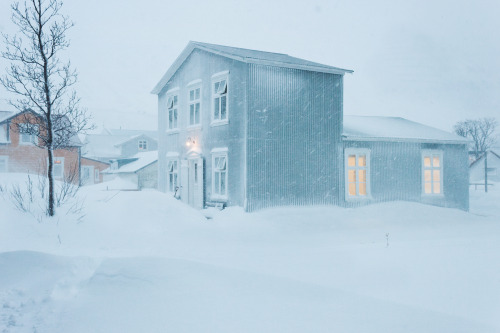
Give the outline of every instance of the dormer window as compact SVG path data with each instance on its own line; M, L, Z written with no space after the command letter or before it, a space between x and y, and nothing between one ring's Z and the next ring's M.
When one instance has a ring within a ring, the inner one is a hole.
M139 140L138 143L138 149L142 151L144 151L148 149L147 146L147 140Z

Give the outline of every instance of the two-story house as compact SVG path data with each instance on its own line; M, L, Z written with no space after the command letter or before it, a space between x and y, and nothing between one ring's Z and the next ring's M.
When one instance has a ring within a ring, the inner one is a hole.
M158 98L159 160L159 190L173 192L189 205L200 208L212 203L242 206L248 211L272 206L291 205L329 204L351 206L390 200L405 200L468 209L468 174L466 141L455 135L400 118L372 117L351 117L347 122L343 115L343 85L344 75L353 71L316 63L286 55L196 42L190 42L152 91Z
M36 146L40 143L35 135L31 135L19 132L18 128L28 120L35 125L39 119L32 111L18 112L0 111L0 172L11 172L41 174L46 174L48 161L46 149ZM77 137L70 139L70 144L63 149L57 149L53 151L54 161L53 175L56 180L62 180L70 178L75 182L79 182L80 168L80 153L81 143Z

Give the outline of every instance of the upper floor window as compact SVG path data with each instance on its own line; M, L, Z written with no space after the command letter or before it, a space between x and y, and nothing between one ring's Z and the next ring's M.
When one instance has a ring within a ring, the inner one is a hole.
M168 98L167 102L168 116L168 129L170 130L179 128L178 127L178 95L174 95L169 97Z
M201 109L201 87L199 86L189 90L189 126L193 126L200 125L201 123L201 114L200 116Z
M227 100L228 84L227 75L219 76L212 80L212 89L213 109L212 118L212 122L227 122L228 118L228 109Z
M442 194L443 185L442 180L443 161L442 160L442 152L437 150L431 150L427 151L423 151L422 156L423 183L423 193L427 195L435 195Z
M148 149L147 146L148 143L147 140L139 140L138 143L138 149L141 150L146 150Z
M38 142L38 137L37 137L39 129L39 125L35 124L23 123L24 124L19 124L20 142L22 144L37 144Z
M369 196L370 192L369 173L370 173L369 156L369 150L365 149L346 149L345 152L346 178L346 188L347 198L361 198Z
M9 132L9 123L3 123L5 124L0 124L0 142L8 142L10 141Z

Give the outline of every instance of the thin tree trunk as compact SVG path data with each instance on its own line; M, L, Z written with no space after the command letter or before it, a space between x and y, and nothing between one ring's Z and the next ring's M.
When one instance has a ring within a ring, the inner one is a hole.
M48 215L53 217L55 213L54 208L54 191L53 168L53 153L51 149L47 149L48 157L48 169L47 174L49 183L48 204Z
M484 173L485 183L485 192L488 192L488 182L487 165L487 151L485 154L485 160L484 162L485 166L484 170L485 174Z

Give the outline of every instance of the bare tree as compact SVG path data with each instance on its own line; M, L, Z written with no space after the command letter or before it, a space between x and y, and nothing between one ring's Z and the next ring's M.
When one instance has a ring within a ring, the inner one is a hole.
M63 62L59 56L61 52L69 47L69 41L66 37L66 33L73 25L69 18L61 14L62 1L58 0L30 0L24 2L22 6L17 2L12 5L12 21L19 29L19 35L10 36L3 34L6 50L1 53L2 57L10 61L10 67L6 69L8 74L0 78L0 82L7 90L17 96L15 100L9 100L10 104L23 113L25 118L22 125L18 125L19 132L35 136L38 140L34 143L47 150L48 162L47 173L49 189L48 198L48 216L55 215L54 201L53 150L69 147L77 134L84 132L92 127L86 110L79 107L80 100L74 91L69 89L77 82L77 74L75 70L71 69L70 62Z
M474 153L476 159L486 152L496 142L496 138L494 136L496 128L498 124L495 118L482 118L480 119L470 119L463 121L461 121L454 125L454 130L457 135L468 138L472 139L472 150Z
M472 139L472 150L474 153L476 161L482 154L484 157L484 184L485 192L488 192L488 162L487 157L488 151L496 141L494 134L498 123L495 118L480 118L482 119L471 120L467 120L459 122L454 126L455 133L461 136Z

